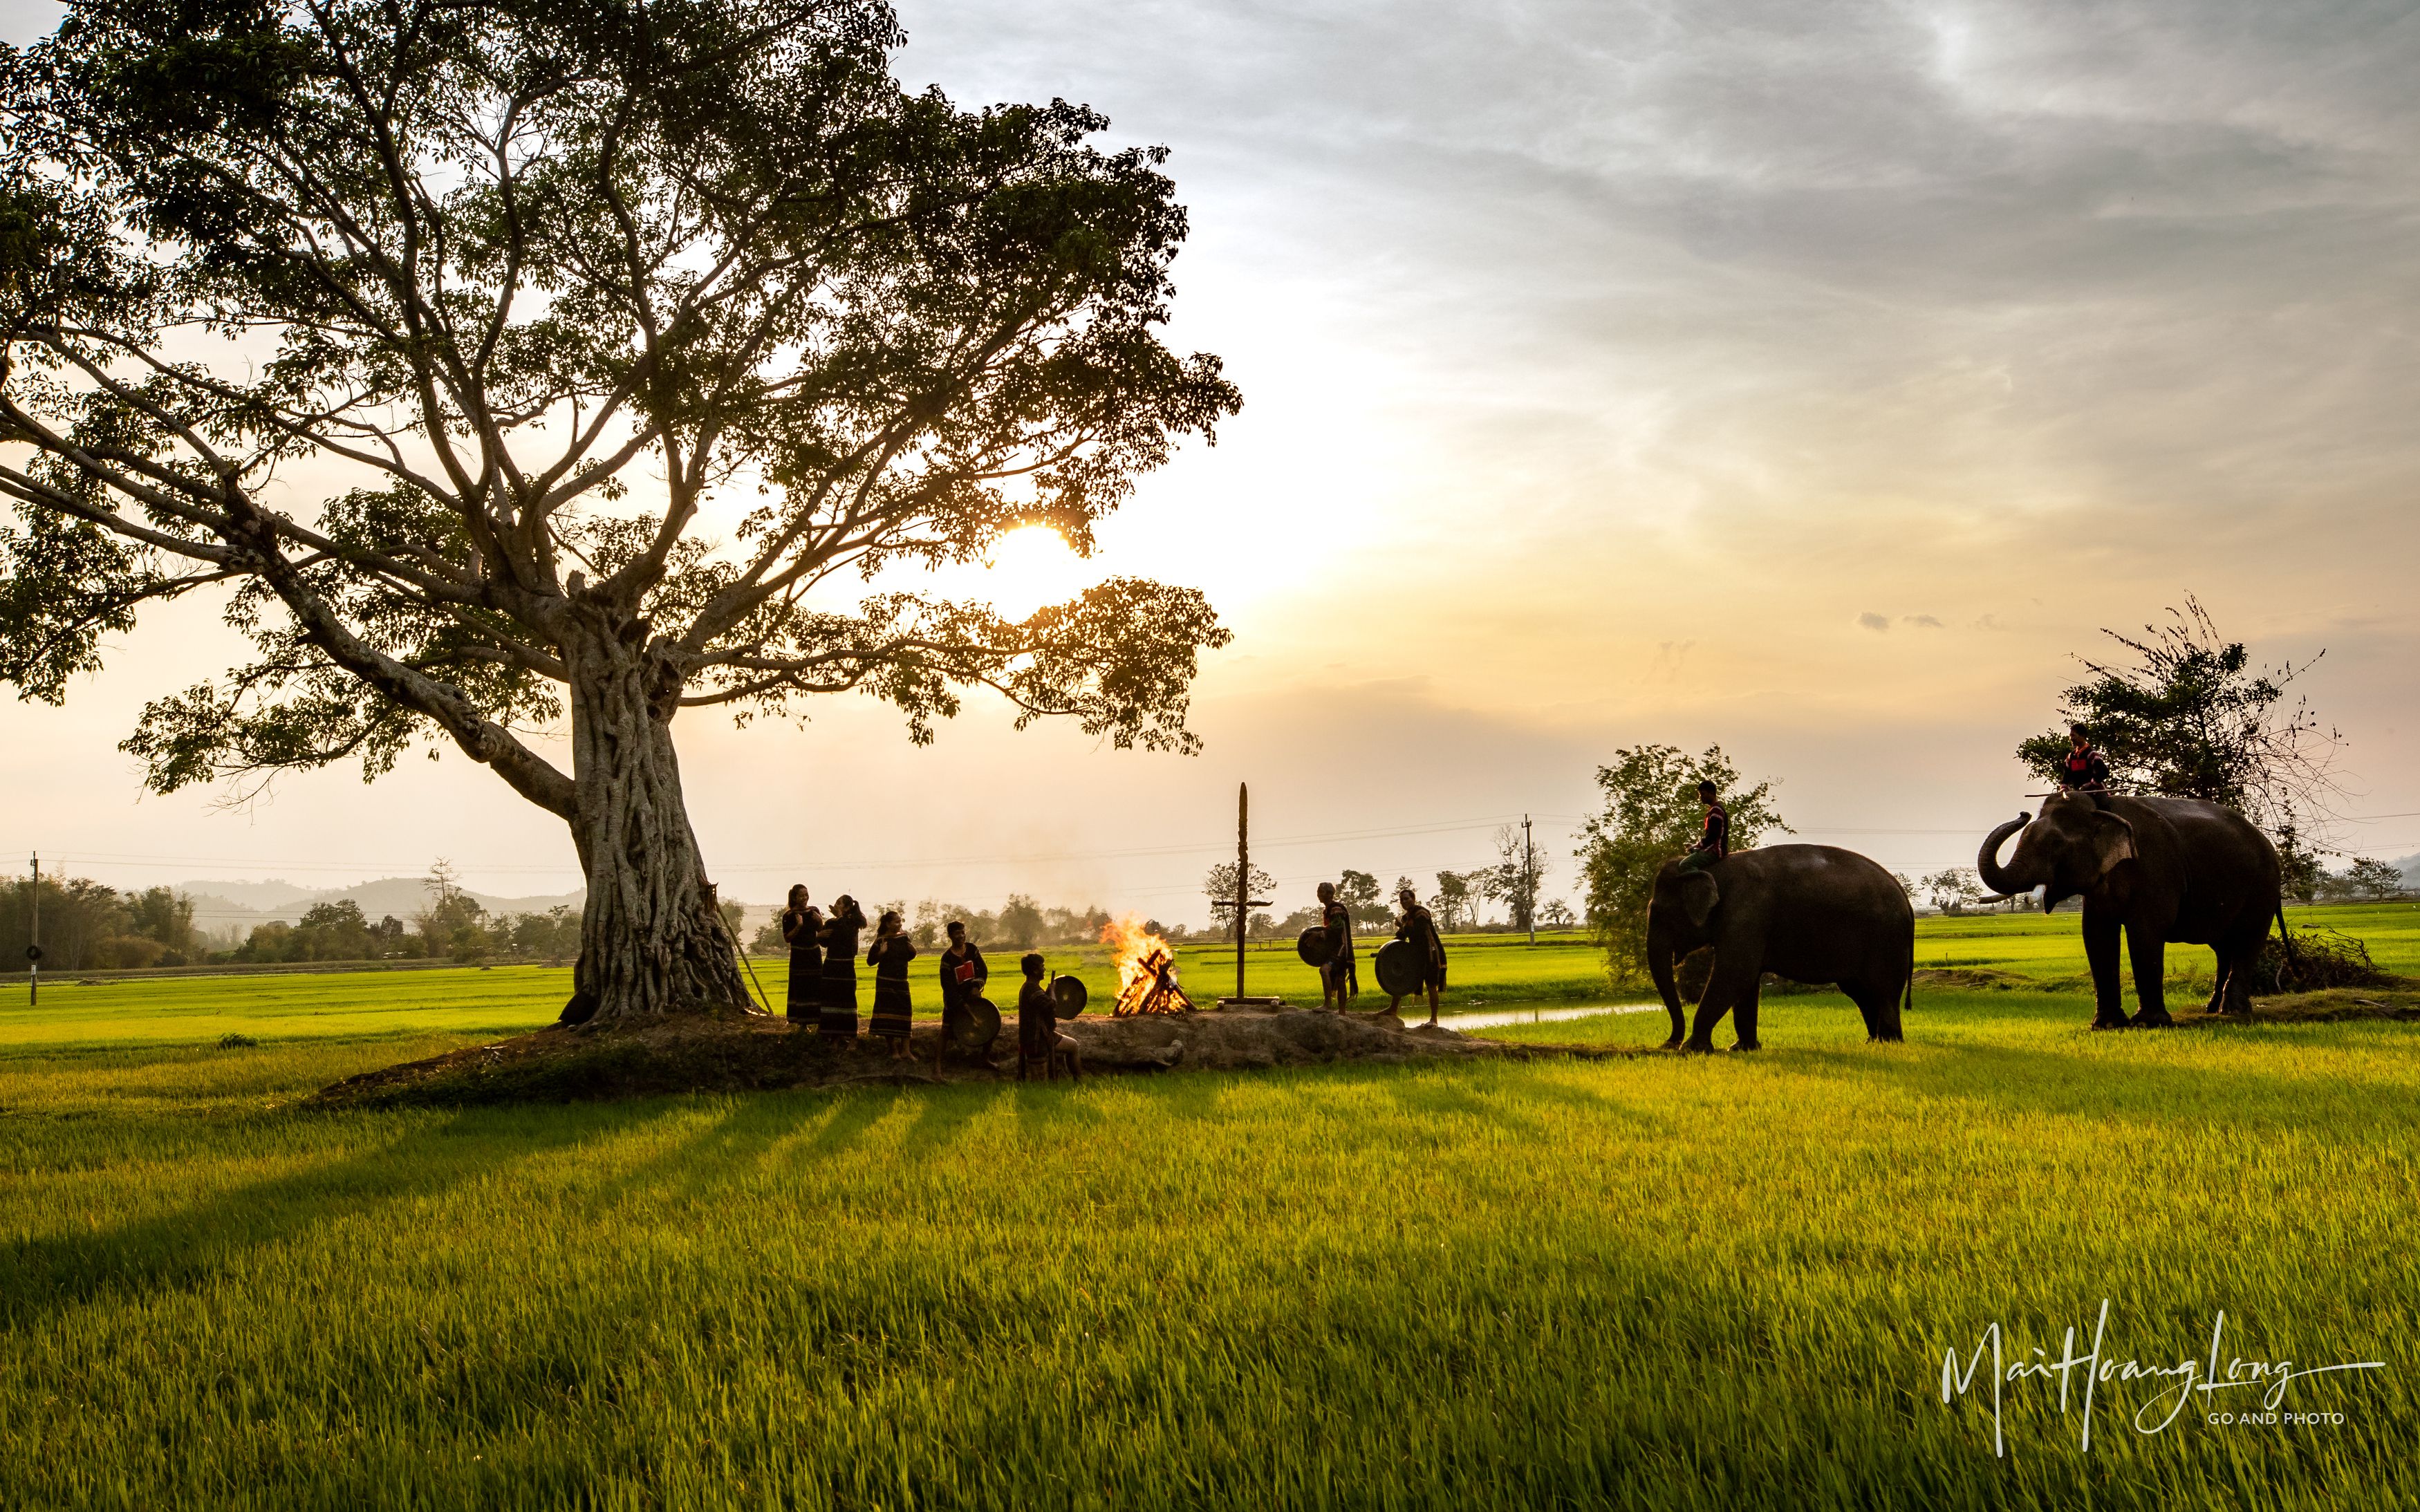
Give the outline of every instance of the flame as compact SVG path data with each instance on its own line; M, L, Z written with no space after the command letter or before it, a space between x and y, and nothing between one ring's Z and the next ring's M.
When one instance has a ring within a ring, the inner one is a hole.
M1174 949L1163 937L1146 928L1142 921L1130 915L1104 925L1100 942L1111 949L1121 983L1113 1015L1126 1016L1141 1012L1172 1012L1193 1006L1177 984Z

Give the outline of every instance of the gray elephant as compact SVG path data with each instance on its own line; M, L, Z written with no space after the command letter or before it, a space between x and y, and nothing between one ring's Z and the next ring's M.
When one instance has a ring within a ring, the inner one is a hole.
M2166 1026L2174 1022L2164 1002L2164 949L2170 942L2211 945L2217 956L2217 981L2207 1010L2249 1018L2251 969L2273 921L2282 923L2279 856L2268 838L2234 810L2203 800L2077 793L2047 799L2038 819L2024 813L1989 832L1977 860L1983 885L2003 895L2045 888L2044 909L2075 895L2084 898L2082 932L2097 1000L2094 1027ZM2131 1021L2122 1011L2118 958L2123 929L2140 1010ZM1997 854L2009 835L2022 830L2013 857L2003 867Z
M1668 861L1655 876L1648 918L1648 964L1671 1021L1667 1048L1683 1047L1684 1018L1674 980L1674 962L1700 947L1713 947L1714 959L1685 1047L1710 1052L1711 1034L1727 1011L1734 1015L1738 1050L1757 1050L1760 983L1765 972L1809 984L1835 983L1860 1008L1871 1041L1897 1041L1902 1038L1901 1002L1912 1002L1915 915L1906 893L1891 874L1868 857L1828 845L1784 844L1744 851L1690 872Z

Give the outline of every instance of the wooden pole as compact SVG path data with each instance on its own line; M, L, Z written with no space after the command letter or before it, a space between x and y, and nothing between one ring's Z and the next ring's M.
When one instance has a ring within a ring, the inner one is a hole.
M1235 997L1239 999L1245 995L1245 953L1248 935L1249 897L1251 874L1249 855L1249 784L1239 783L1238 812L1238 856L1236 876L1235 933L1237 947Z
M39 917L40 877L38 852L32 854L33 887L28 956L29 973L29 1007L37 1007L39 1003Z
M1535 880L1534 853L1531 842L1531 820L1526 813L1522 823L1524 834L1524 872L1521 880L1528 927L1528 945L1535 946L1536 885Z

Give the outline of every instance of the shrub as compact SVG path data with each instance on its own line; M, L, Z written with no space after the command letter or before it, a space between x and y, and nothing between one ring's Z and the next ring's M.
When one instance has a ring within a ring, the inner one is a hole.
M238 1032L230 1032L222 1036L218 1042L218 1047L224 1049L256 1048L258 1042L255 1038Z
M2338 988L2391 986L2397 979L2377 966L2363 941L2328 926L2306 926L2293 932L2294 964L2288 969L2279 938L2273 934L2265 939L2253 969L2252 995L2262 996Z

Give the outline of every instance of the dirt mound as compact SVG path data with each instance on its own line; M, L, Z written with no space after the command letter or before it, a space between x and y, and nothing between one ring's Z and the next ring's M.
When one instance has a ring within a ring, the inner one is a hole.
M2017 973L1987 967L1935 967L1918 969L1914 973L1915 984L1919 988L1928 987L1968 990L2035 991L2048 990L2044 981Z
M725 1011L685 1014L632 1024L552 1026L525 1036L373 1072L329 1087L306 1101L312 1106L460 1105L532 1101L582 1101L679 1093L1001 1080L1016 1076L1014 1027L1007 1027L990 1063L954 1050L936 1075L937 1023L918 1024L911 1041L913 1061L893 1061L889 1042L869 1037L830 1041L776 1016ZM1634 1053L1599 1047L1519 1045L1474 1038L1443 1028L1407 1027L1391 1014L1283 1008L1205 1011L1122 1019L1087 1014L1062 1025L1078 1041L1086 1074L1192 1070L1252 1070L1350 1061L1381 1062L1474 1057L1610 1056Z
M2312 1023L2374 1020L2420 1021L2420 983L2400 978L2401 986L2374 990L2341 989L2255 998L2252 1008L2251 1024ZM2182 1026L2208 1027L2242 1022L2221 1015L2195 1012L2179 1014L2176 1021Z

